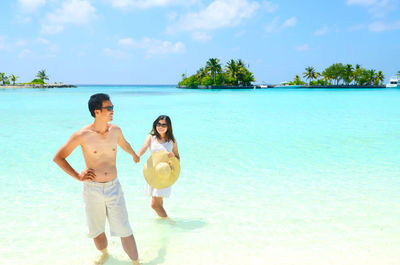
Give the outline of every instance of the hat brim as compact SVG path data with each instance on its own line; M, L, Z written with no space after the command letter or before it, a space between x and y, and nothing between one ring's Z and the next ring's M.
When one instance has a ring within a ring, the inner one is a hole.
M169 158L167 151L160 151L152 154L148 159L143 168L143 173L144 177L147 182L152 188L161 189L169 187L175 183L179 176L180 170L180 164L179 160L175 157ZM163 162L168 163L171 169L171 173L167 178L158 176L155 169L157 164Z

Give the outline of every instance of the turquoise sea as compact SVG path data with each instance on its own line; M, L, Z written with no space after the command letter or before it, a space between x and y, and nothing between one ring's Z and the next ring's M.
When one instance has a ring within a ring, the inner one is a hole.
M172 190L172 197L165 200L165 207L173 222L160 220L150 207L150 198L144 195L144 180L142 170L147 153L136 166L130 156L119 149L117 159L117 166L141 260L147 265L166 264L172 265L237 264L296 264L338 264L400 264L400 90L393 89L343 90L272 89L254 90L184 90L169 86L81 86L67 89L0 89L1 128L0 133L0 263L9 265L90 264L97 253L92 240L86 237L85 217L80 183L67 175L52 162L53 155L74 131L93 121L86 106L90 95L100 92L109 93L115 106L113 123L121 127L126 138L136 151L141 147L154 119L162 113L171 117L181 157L181 175ZM109 238L110 259L106 264L130 264L118 238ZM68 159L78 172L84 169L83 155L78 147Z

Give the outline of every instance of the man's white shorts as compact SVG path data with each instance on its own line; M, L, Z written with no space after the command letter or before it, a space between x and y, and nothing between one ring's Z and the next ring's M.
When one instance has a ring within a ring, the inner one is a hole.
M123 192L120 183L116 177L114 180L104 183L89 181L85 181L83 185L83 198L85 202L85 206L88 232L88 237L95 238L105 231L105 221L107 216L109 223L111 236L122 237L126 237L132 235L132 231L129 222Z

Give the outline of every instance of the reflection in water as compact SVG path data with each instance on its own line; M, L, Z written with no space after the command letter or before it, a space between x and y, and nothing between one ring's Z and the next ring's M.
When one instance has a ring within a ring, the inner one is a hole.
M157 219L157 221L162 223L165 224L169 224L171 227L180 229L185 230L192 230L201 228L205 226L206 224L203 220L199 220L193 219L195 220L181 219L176 219L166 218L164 219Z
M191 220L187 219L173 219L169 218L161 218L155 219L157 231L154 241L159 242L159 246L158 250L155 248L153 253L157 253L155 257L143 257L140 252L139 254L142 265L156 265L163 264L165 261L170 242L169 243L170 238L174 232L183 231L187 231L192 230L199 229L205 226L206 222L202 220L195 219ZM108 259L105 264L110 265L125 265L132 264L131 261L116 259L111 253Z
M155 265L164 263L167 252L169 245L169 239L171 234L176 228L184 230L192 230L204 227L206 223L202 220L197 220L177 219L173 219L169 218L160 218L156 219L158 230L158 236L159 234L158 240L160 243L160 247L157 256L153 259L148 262L143 262L142 265Z

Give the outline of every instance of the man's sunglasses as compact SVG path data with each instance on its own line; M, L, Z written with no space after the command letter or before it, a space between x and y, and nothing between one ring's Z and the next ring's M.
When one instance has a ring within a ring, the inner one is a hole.
M112 106L102 107L103 108L107 109L108 111L112 111L114 107L113 104Z

